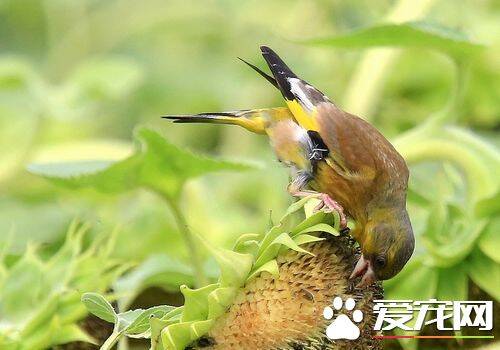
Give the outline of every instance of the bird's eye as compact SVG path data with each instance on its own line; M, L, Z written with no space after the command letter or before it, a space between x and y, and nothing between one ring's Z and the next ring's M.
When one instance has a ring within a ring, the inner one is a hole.
M385 267L386 263L386 260L384 256L377 256L375 260L376 267L380 269Z

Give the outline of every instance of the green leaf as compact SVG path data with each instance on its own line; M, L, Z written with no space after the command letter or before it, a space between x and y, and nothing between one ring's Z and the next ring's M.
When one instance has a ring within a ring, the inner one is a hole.
M475 209L477 217L491 217L500 214L500 190L496 194L488 198L478 201Z
M172 306L162 305L149 308L145 310L141 309L134 310L119 314L118 317L120 324L119 329L127 335L131 337L138 338L150 337L151 326L150 321L151 318L162 318L177 307Z
M83 293L81 300L89 312L105 321L112 323L116 323L118 319L117 315L110 303L101 295L97 293Z
M498 281L500 281L500 265L486 256L478 249L476 249L467 260L466 265L470 278L482 289L493 297L498 301L500 301L500 290L498 287Z
M301 245L316 242L325 240L326 238L319 237L312 235L305 234L301 234L301 235L294 237L293 239L296 244L300 246Z
M218 288L213 291L209 294L207 298L208 308L208 319L214 319L220 316L227 311L228 307L231 305L238 290L237 288L233 287L225 287L223 288Z
M256 270L251 273L247 279L247 282L258 276L263 272L267 272L274 276L275 277L279 276L279 268L276 260L272 259L256 269Z
M151 334L151 350L163 350L164 348L163 343L161 338L161 334L162 330L166 328L169 325L174 323L175 321L159 319L154 317L153 316L150 320Z
M79 225L75 220L70 226L64 244L49 260L46 265L45 279L55 290L62 290L68 287L71 281L71 278L77 273L75 270L78 263L78 257L82 252L82 240L88 228L84 225Z
M408 194L407 192L408 197L408 201L410 201L418 205L423 207L427 207L431 205L431 201L425 193L421 193L419 192L419 188L413 188L413 182L410 182L410 186L408 189Z
M493 146L484 141L476 135L460 128L452 127L437 128L423 127L411 132L406 133L394 140L393 144L409 164L434 161L446 161L458 167L465 175L467 182L467 189L469 210L473 210L476 203L486 198L490 198L498 192L499 184L496 175L500 170L500 156Z
M330 213L326 213L322 211L318 211L309 217L304 220L294 228L292 229L291 234L292 237L315 225L320 224L334 224L333 219L333 215Z
M259 240L262 236L259 234L242 234L237 240L234 245L233 250L239 253L247 254L251 254L255 257L257 256L259 248Z
M141 156L137 154L117 162L103 160L89 161L66 162L46 164L30 164L26 169L33 174L41 176L49 180L59 186L67 187L72 189L85 188L94 188L99 191L106 193L120 193L134 189L139 186L139 181L138 172L141 162Z
M161 331L161 340L163 345L163 349L176 350L184 350L192 341L196 339L192 335L191 325L196 322L184 322L180 323L174 324L168 326Z
M364 48L380 46L419 48L436 50L447 54L454 57L460 57L474 54L485 47L470 40L462 33L458 31L438 25L424 22L408 22L397 24L381 24L370 27L359 29L346 34L322 38L310 39L304 42L310 44L346 48Z
M315 197L313 197L304 204L304 211L306 218L310 217L318 211L316 208L321 202L321 200L319 198ZM308 197L307 197L305 198L310 198Z
M155 317L150 317L151 350L163 350L164 348L161 336L162 331L168 326L179 322L179 320L184 308L183 306L176 308L168 313L160 319Z
M490 258L494 260L498 264L500 264L500 219L497 217L491 221L481 235L478 241L478 245L482 252Z
M130 310L117 314L117 317L118 321L116 325L115 330L120 333L123 334L136 319L140 316L143 311L142 309L133 309L135 310Z
M181 286L180 290L184 297L184 307L181 318L181 322L187 322L199 320L203 320L207 319L208 315L208 306L207 301L208 295L219 287L219 284L213 284L197 289L191 289L186 286Z
M259 244L259 249L257 255L259 258L262 254L272 243L283 231L283 226L284 225L280 224L276 226L275 226L269 230L261 240Z
M295 202L287 208L286 214L282 217L281 221L282 221L287 217L295 213L304 208L305 204L311 199L315 197L315 195L312 195L305 197Z
M199 338L208 332L212 326L214 322L214 320L207 320L203 321L199 321L191 323L190 328L191 337L192 341L197 339Z
M283 232L272 241L262 253L258 257L254 265L254 266L258 268L277 256L278 252L279 252L281 247L283 246L301 253L313 255L302 248L292 239L288 233Z
M239 245L237 249L233 249L239 253L247 254L251 254L255 259L257 257L260 246L259 247L259 242L255 240L251 240L243 242Z
M323 232L328 233L334 236L339 236L340 234L337 229L329 225L324 223L320 223L306 228L298 233L297 232L297 236L305 233L316 232Z
M158 254L149 257L148 259L128 273L120 277L114 284L114 290L120 297L118 301L121 310L126 310L132 301L144 290L153 286L162 288L168 291L177 291L180 285L185 284L191 285L194 281L193 272L191 267L164 254Z
M470 192L473 192L472 200L476 203L484 199L493 198L498 197L500 190L500 183L497 175L500 171L500 153L495 145L486 141L480 136L466 129L454 126L447 126L441 134L464 147L472 155L464 154L459 154L457 158L457 162L466 174L467 178L468 186L473 187ZM499 206L497 205L490 208L493 210ZM476 208L480 211L482 209Z
M274 245L280 245L301 253L313 255L307 251L299 246L290 236L288 233L285 232L281 234L272 242L271 246Z
M306 209L306 205L312 204L314 205L316 201L313 196L308 196L290 205L286 213L281 219L279 224L271 228L264 236L261 240L257 254L257 258L260 259L259 264L267 262L269 257L273 256L279 251L279 247L274 247L269 249L270 245L275 241L277 237L283 233L289 225L284 223L290 221L292 215L303 209L307 212L311 210ZM300 223L291 229L290 237L294 237L311 226L322 223L329 224L333 224L334 216L330 213L326 213L322 211L318 211L308 216ZM262 256L265 251L267 251L267 257L263 260Z
M438 239L443 236L443 233L448 231L450 227L446 227L448 223L449 219L448 207L446 201L446 195L443 190L443 187L439 186L437 191L435 191L435 198L433 202L429 208L430 210L426 230L424 234L426 238L432 240L432 244ZM438 176L438 180L443 180L442 176Z
M475 221L470 221L462 225L462 222L467 220L463 218L463 221L451 220L448 223L447 232L446 240L439 240L439 236L432 239L425 236L422 238L428 253L429 261L434 265L441 267L449 267L454 265L465 259L475 246L476 241L483 231L486 224L485 220Z
M150 319L154 318L156 319L167 316L171 312L177 308L174 307L164 305L166 306L158 306L150 308L146 310L141 309L131 310L117 314L115 325L113 332L105 342L101 348L102 349L111 349L117 341L125 335L126 335L132 338L150 338L152 335Z
M226 170L247 170L251 169L250 165L225 161L194 154L188 151L177 147L169 143L159 134L151 129L141 128L136 133L137 137L143 144L144 162L141 168L141 179L142 183L153 188L159 189L172 195L177 194L183 182L187 179L203 175L210 172Z
M167 313L162 319L165 320L175 320L179 321L181 317L185 307L184 306L180 306Z
M42 262L35 254L32 248L28 248L23 257L8 271L8 275L5 278L0 289L0 308L2 315L2 322L9 324L22 324L34 314L36 314L38 308L43 297L47 297L49 292L46 288L44 281L44 275L45 271Z
M93 187L102 192L117 193L125 192L138 187L144 187L153 189L167 196L174 197L178 195L183 184L187 179L203 175L210 172L225 170L248 170L252 166L245 164L237 163L200 156L172 145L156 131L140 127L135 133L139 146L133 155L120 161L109 161L105 160L70 162L63 162L55 164L30 164L27 169L32 173L46 178L58 185L75 188Z
M252 267L254 259L253 255L245 253L246 254L235 252L230 250L214 247L203 241L212 254L215 259L216 260L221 272L220 281L221 286L224 287L228 286L237 287L243 285Z
M262 236L259 234L244 234L240 236L239 236L235 243L233 247L233 250L238 251L242 248L240 247L244 247L247 242L252 241L256 241Z
M114 163L111 161L97 161L84 161L61 163L33 164L28 166L28 171L29 171L35 174L40 174L46 177L51 177L64 179L68 179L81 177L96 174L110 167Z
M2 328L8 328L10 333L15 335L14 344L16 349L46 349L65 342L78 340L87 341L93 340L77 327L77 322L88 314L77 290L89 290L104 291L110 288L110 277L118 270L116 261L111 263L106 259L111 239L107 236L87 249L83 248L82 242L86 229L85 225L78 225L75 221L68 231L66 239L62 246L50 256L39 257L39 253L30 245L22 257L6 269L0 288L0 307L2 315ZM89 294L84 297L88 306L104 318L115 323L114 312L108 303L100 297ZM87 270L85 266L92 266L91 271Z

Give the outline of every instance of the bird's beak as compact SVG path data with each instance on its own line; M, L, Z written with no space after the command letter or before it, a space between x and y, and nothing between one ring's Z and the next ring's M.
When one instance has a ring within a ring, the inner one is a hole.
M369 260L365 259L362 254L356 265L352 273L349 278L350 279L356 278L362 276L360 283L355 287L362 288L366 286L370 285L376 281L375 273L372 268Z

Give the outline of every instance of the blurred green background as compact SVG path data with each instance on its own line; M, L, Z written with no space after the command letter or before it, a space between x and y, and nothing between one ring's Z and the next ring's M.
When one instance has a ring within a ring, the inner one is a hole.
M133 131L139 124L155 130L173 144L198 153L240 161L259 162L256 171L215 173L189 180L176 200L192 231L199 232L215 244L228 247L243 233L264 232L271 216L278 218L292 201L285 191L288 173L276 162L265 138L235 127L175 125L160 119L160 115L282 106L281 94L235 58L239 56L263 67L258 45L267 44L277 51L296 73L326 93L341 107L371 120L408 158L412 171L409 208L417 239L417 253L399 279L387 282L386 289L390 296L425 300L430 297L461 300L471 296L498 301L500 277L498 199L500 104L500 2L492 1L403 0L399 1L291 1L287 0L247 1L226 0L192 1L0 0L0 248L0 343L22 329L50 295L42 291L9 299L33 281L33 265L42 280L44 271L54 269L49 260L61 249L71 222L85 223L89 228L75 257L97 242L112 241L107 252L97 256L84 277L75 272L75 280L89 283L64 284L65 290L104 292L125 282L126 308L149 286L161 287L175 295L159 295L145 303L159 304L176 298L175 293L181 283L196 284L190 265L192 258L169 207L154 190L101 191L90 186L64 187L27 171L28 164L86 161L115 161L131 155L134 148ZM332 37L383 22L395 23L422 20L450 28L437 33L467 44L458 44L458 55L442 52L425 39L418 45L406 45L389 33L386 45L400 48L371 48L377 44L304 43L304 39ZM106 283L97 285L92 282L108 262L113 270ZM207 252L199 252L209 276L216 274ZM72 324L85 317L85 310L67 321ZM11 307L25 299L30 299L24 308ZM26 275L25 284L8 282L17 280ZM125 262L130 269L122 279L123 267ZM475 53L465 55L469 42ZM36 343L48 347L57 342Z

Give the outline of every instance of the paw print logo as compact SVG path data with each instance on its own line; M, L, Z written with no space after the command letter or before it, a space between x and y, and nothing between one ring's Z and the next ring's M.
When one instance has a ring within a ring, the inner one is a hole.
M363 312L359 310L354 310L352 313L352 319L348 316L342 313L340 313L326 329L326 334L329 339L335 340L339 339L356 340L360 335L360 331L354 322L358 323L363 320ZM328 306L324 308L323 315L325 319L330 320L333 318L334 312L332 309L339 311L343 308L343 300L339 297L335 297L333 301L333 307ZM345 309L348 311L352 311L355 307L355 300L349 297L345 302Z

